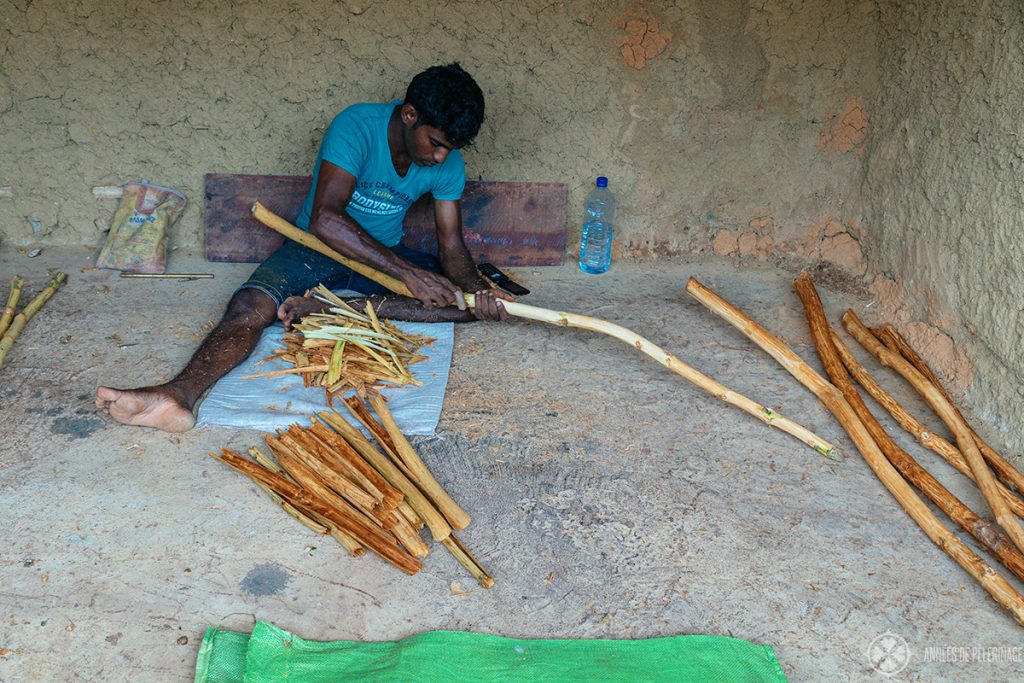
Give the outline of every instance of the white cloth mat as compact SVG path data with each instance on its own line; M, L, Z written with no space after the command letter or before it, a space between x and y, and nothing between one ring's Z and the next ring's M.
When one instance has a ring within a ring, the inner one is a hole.
M209 426L257 429L270 432L297 423L308 426L310 417L327 406L323 387L304 387L301 375L287 375L271 378L242 379L247 375L288 368L290 364L278 359L260 363L282 346L283 325L275 324L265 330L255 350L245 361L216 383L200 405L197 418L197 427ZM404 332L431 337L436 341L421 348L420 353L427 356L426 360L410 365L409 369L422 386L387 388L382 391L402 432L409 435L433 435L439 419L451 363L454 334L454 323L426 323L392 322ZM338 395L335 399L336 409L345 416L350 418Z

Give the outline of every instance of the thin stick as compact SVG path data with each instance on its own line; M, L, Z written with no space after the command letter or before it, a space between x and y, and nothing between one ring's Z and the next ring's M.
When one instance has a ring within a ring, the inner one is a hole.
M834 331L832 335L833 344L847 370L868 394L880 405L908 432L922 445L937 454L974 483L974 475L960 451L951 443L932 432L904 408L892 395L879 385L865 368L860 364ZM1024 517L1024 501L1000 483L999 488L1004 498L1018 517Z
M967 421L960 410L953 403L949 394L933 370L898 331L891 324L884 324L881 329L881 339L894 350L899 353L930 381L942 394L967 426L984 458L992 467L998 477L1012 490L1024 493L1024 476L1008 461L987 443Z
M891 368L904 377L954 433L958 445L976 479L979 488L995 517L996 522L1007 534L1019 549L1024 549L1024 529L1000 492L996 478L988 467L969 429L952 405L931 382L899 354L884 346L863 324L849 308L843 316L844 325L853 337L884 365Z
M0 341L0 368L3 365L6 355L26 325L36 313L56 292L67 280L67 275L59 271L49 282L46 288L42 291L19 313L15 317Z
M259 483L264 483L295 506L315 512L323 517L342 530L361 540L368 547L388 562L410 575L415 574L421 567L421 562L404 551L395 543L374 529L369 527L359 520L343 512L316 495L297 486L281 476L273 473L227 449L223 449L221 455L210 455Z
M841 345L827 321L822 304L814 286L807 274L803 273L795 284L797 293L803 303L815 346L826 370L835 385L843 394L854 411L889 462L908 480L951 519L958 524L980 543L1017 577L1024 580L1024 556L996 527L977 515L919 464L891 438L867 407L840 359L837 347Z
M1024 625L1024 597L986 562L979 557L939 522L920 498L887 460L840 391L811 368L780 340L740 311L691 277L687 285L687 291L715 313L732 324L773 357L806 387L816 395L841 423L875 474L931 540L948 554L981 584L998 603L1008 609L1019 624Z
M209 273L174 273L152 274L121 272L120 278L140 279L182 279L186 280L207 279L213 279L215 274Z
M416 486L399 469L395 464L373 446L359 430L348 423L340 414L322 411L317 415L333 429L343 436L364 459L368 462L391 484L401 491L409 504L430 530L434 540L441 541L448 537L452 531L450 525Z
M501 302L510 315L549 323L564 327L575 327L605 334L621 340L653 358L670 370L690 381L714 396L799 439L826 457L832 457L834 446L807 429L764 406L728 388L696 370L651 342L628 329L596 318L534 307L514 302ZM415 298L405 284L394 278L346 257L332 249L310 233L299 229L274 214L257 202L252 209L255 218L283 235L347 266L399 295ZM471 308L475 303L474 295L464 294L464 300Z
M0 318L0 337L1 339L9 327L15 314L16 307L20 297L24 283L24 277L17 275L12 278L11 283L10 290L6 305Z
M472 520L470 516L445 490L437 480L401 431L383 396L378 394L370 396L370 403L399 453L403 461L411 472L418 487L428 496L454 529L459 530L466 528Z
M443 544L462 566L467 569L483 588L490 589L494 584L494 579L482 566L468 550L462 542L453 534L442 542Z

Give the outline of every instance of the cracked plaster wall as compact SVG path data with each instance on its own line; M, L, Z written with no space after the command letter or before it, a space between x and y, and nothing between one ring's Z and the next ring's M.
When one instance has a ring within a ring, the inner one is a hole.
M870 243L878 268L887 278L876 282L876 291L892 290L905 333L931 352L932 362L953 361L945 365L946 378L969 388L969 397L1012 448L1024 448L1024 300L1024 116L1024 6L1017 0L939 0L930 3L886 2L881 5L883 82L873 110L873 132L868 142L866 186L868 220L875 226ZM964 372L966 357L977 367L974 373ZM931 326L911 321L926 320Z
M801 259L829 258L827 226L839 226L855 270L862 270L859 188L864 166L855 143L820 140L840 121L852 98L865 98L876 85L876 11L872 2L790 0L698 2L453 2L416 3L361 0L203 3L191 0L138 3L92 0L0 0L0 187L10 187L10 197L0 197L0 233L9 243L100 243L112 202L93 198L91 188L145 177L184 190L191 202L171 238L176 245L201 244L202 175L206 172L308 174L321 134L332 116L350 102L400 97L409 78L428 64L458 59L480 82L488 98L488 122L467 157L470 176L498 180L566 182L570 189L570 243L578 239L582 201L596 174L608 174L619 199L617 257L711 251L713 239L724 230L736 233L735 255L764 258L789 251Z

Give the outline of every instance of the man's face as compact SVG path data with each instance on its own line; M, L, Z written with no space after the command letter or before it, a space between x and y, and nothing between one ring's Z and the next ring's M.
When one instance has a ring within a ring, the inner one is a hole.
M409 105L405 105L411 112L403 111L403 136L407 152L415 165L428 167L443 163L449 153L454 147L441 130L428 125L416 125L416 114L415 109Z

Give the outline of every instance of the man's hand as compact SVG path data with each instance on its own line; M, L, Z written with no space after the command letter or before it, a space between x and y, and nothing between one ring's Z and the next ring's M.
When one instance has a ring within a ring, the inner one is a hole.
M500 303L499 299L511 302L515 301L515 297L501 290L491 288L475 292L475 305L472 311L477 319L494 321L508 319L509 315L505 309Z
M402 274L401 279L411 292L415 298L419 299L427 308L436 308L454 305L457 287L445 276L428 270L417 268L410 268Z

